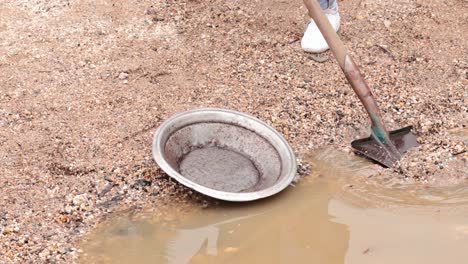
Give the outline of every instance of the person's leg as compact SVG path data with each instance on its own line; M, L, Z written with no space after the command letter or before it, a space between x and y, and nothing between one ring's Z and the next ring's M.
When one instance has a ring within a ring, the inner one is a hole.
M338 7L337 0L317 0L319 3L322 10L331 10L338 11ZM304 2L304 3L309 0L303 0ZM306 5L305 5L306 7L308 6Z
M327 0L318 0L318 2L319 2L322 9L325 10L327 9L329 5L329 1Z
M337 12L338 11L338 7L337 0L320 0L320 4L323 10L332 10Z
M314 21L311 19L308 24L303 37L301 41L301 46L305 52L319 53L328 50L328 45L322 35ZM336 32L339 28L340 22L340 17L338 13L338 5L336 0L318 0L323 11L335 30ZM304 0L304 2L307 1L309 0Z

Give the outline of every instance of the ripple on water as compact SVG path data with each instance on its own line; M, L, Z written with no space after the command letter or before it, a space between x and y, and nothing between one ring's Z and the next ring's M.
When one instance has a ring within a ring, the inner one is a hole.
M339 196L356 204L361 206L390 207L398 205L419 206L431 206L435 207L448 205L450 206L459 205L468 206L468 186L464 185L445 187L431 187L413 180L408 180L400 178L385 178L379 174L383 168L370 162L363 158L345 153L332 148L325 148L312 153L309 159L312 166L313 175L318 176L325 175L331 178L327 181L334 192Z

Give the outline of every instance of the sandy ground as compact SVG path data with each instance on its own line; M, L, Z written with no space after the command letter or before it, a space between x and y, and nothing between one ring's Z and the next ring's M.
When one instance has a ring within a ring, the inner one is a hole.
M301 51L299 42L307 17L301 1L272 0L237 1L211 0L156 1L140 0L117 1L63 0L2 0L0 7L0 262L75 262L80 250L75 246L79 238L111 211L167 203L174 199L197 198L201 204L204 198L194 194L172 181L159 171L151 157L152 133L162 121L177 112L198 107L222 107L247 112L269 123L284 134L298 154L330 144L350 153L349 141L368 134L368 118L329 52L319 56L331 58L322 63ZM384 118L391 129L413 124L423 144L404 157L401 164L393 169L378 169L380 175L439 185L458 184L467 180L466 164L467 160L466 145L468 62L468 1L464 0L393 1L375 0L348 0L340 2L342 21L342 39L361 68L380 103Z

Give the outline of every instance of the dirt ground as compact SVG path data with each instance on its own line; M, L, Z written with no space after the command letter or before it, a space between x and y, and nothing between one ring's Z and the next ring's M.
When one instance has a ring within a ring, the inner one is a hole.
M154 131L162 121L179 111L200 107L223 107L249 113L269 123L284 135L298 154L328 145L350 152L349 141L369 134L368 118L329 51L317 58L300 50L300 40L307 17L301 1L267 0L181 0L129 0L125 1L83 0L2 0L0 7L0 262L76 262L80 251L75 242L110 212L124 208L141 208L193 197L203 203L204 199L175 183L159 171L151 156L151 142ZM406 156L395 169L378 169L380 175L439 185L458 184L468 181L467 164L468 33L468 2L464 0L391 1L377 0L343 0L340 4L342 38L374 91L388 126L392 129L413 124L422 144Z

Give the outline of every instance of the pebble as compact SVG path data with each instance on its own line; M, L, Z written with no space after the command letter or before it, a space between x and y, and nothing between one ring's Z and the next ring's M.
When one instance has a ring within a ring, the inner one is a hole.
M120 74L119 72L118 78L121 80L125 80L129 78L129 74L126 72L121 72Z
M388 20L384 20L384 25L387 29L390 28L390 27L392 23Z
M340 71L330 51L319 57L321 64L300 50L302 24L307 18L302 10L292 8L302 4L290 2L280 11L262 9L261 3L254 1L142 1L136 5L122 0L116 7L120 11L114 23L96 19L86 7L81 10L88 19L82 23L69 23L66 10L54 1L11 1L23 3L28 10L34 10L27 19L32 28L15 26L24 24L21 17L5 20L7 43L16 43L5 47L8 55L2 68L5 93L1 93L0 126L4 135L0 136L0 149L9 154L1 160L1 169L14 167L14 181L2 176L2 204L9 214L0 214L0 263L5 256L13 256L6 263L54 262L63 263L79 262L62 246L52 246L56 242L76 247L81 234L87 234L104 216L129 208L158 207L163 202L195 199L202 206L210 206L195 193L166 177L151 160L150 149L152 134L161 121L175 113L197 107L224 107L246 112L268 122L285 137L298 154L329 144L352 155L349 140L369 134L368 117ZM466 143L447 130L462 128L466 106L467 65L462 38L452 30L460 27L460 8L435 2L433 7L423 5L415 9L412 1L401 1L397 7L390 1L362 1L361 5L342 0L342 38L373 90L386 122L395 128L412 123L420 136L421 146L404 155L396 170L384 170L377 176L417 182L421 184L445 183L456 175L465 176L455 170L466 168ZM16 35L25 36L37 27L28 42L13 40ZM308 175L309 168L304 164L298 168L298 177ZM26 69L31 78L21 78L17 65ZM25 155L29 157L16 169L17 158ZM438 24L432 21L433 9L437 11ZM135 83L122 89L114 81L122 84ZM76 256L83 252L79 249L70 251ZM39 22L48 22L46 31ZM20 238L28 233L28 240ZM33 59L39 53L40 60Z

